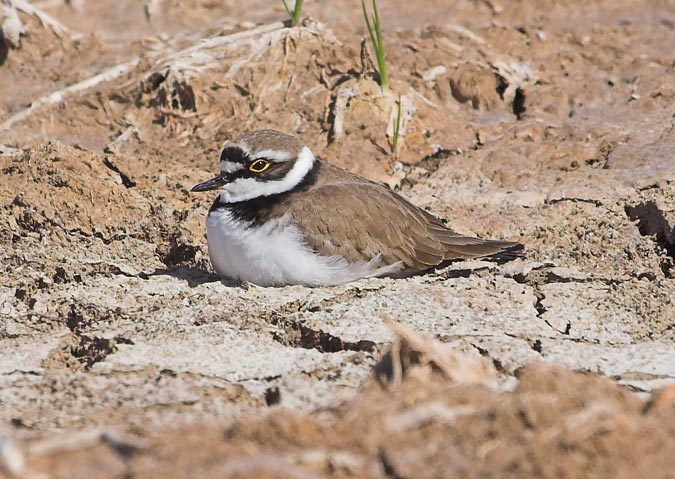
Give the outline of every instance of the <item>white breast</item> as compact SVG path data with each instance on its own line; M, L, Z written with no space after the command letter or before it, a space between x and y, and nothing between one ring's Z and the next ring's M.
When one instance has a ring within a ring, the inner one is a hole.
M291 284L299 284L309 286L336 285L367 277L391 274L401 269L400 261L391 265L381 266L381 254L369 260L350 264L342 256L323 256L313 251L305 243L297 227L291 223L288 217L271 220L262 225L256 225L236 219L225 209L218 209L209 213L206 220L209 256L215 271L222 276L263 286L277 286Z

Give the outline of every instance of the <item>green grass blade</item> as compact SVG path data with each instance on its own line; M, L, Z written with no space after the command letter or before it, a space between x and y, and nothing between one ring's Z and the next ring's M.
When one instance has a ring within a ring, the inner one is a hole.
M293 13L293 24L294 26L298 24L298 22L299 22L303 4L303 0L296 0Z
M363 15L365 20L369 35L373 48L376 49L376 43L374 34L370 23L368 14L365 5L365 0L361 0L362 6Z
M378 10L377 9L376 1L372 0L373 8L373 22L376 34L378 46L378 51L377 55L380 78L380 85L382 89L388 88L388 80L382 33Z
M401 118L401 95L399 94L397 105L397 113L396 122L394 126L392 148L394 155L398 156L398 142L400 134Z
M287 0L282 0L285 9L291 21L291 26L295 26L299 22L301 14L303 4L303 0L296 0L296 1L292 11L288 5Z
M365 0L361 0L362 6L362 10L364 18L374 52L377 59L380 88L384 90L388 87L388 78L386 68L386 62L384 50L383 39L379 15L377 8L376 1L372 0L373 13L371 18L368 14L365 4Z
M282 2L286 11L288 15L291 20L293 19L293 14L288 5L286 0L282 0Z

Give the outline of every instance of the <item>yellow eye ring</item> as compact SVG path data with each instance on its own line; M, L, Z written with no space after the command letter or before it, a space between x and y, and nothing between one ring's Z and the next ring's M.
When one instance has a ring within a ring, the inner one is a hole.
M261 159L257 159L252 163L248 166L249 171L256 173L261 173L265 171L271 166L271 162L267 160Z

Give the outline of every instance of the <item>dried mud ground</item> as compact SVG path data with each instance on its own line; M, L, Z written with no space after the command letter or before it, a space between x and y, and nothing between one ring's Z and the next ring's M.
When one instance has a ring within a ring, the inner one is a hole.
M675 1L623 1L380 1L392 91L380 92L370 56L359 43L364 34L359 1L306 1L302 27L283 28L284 10L273 2L162 2L18 1L14 3L26 35L17 37L5 21L0 56L0 476L53 478L172 477L416 478L447 477L675 477L675 55ZM430 274L401 280L371 279L333 288L241 288L210 273L203 220L213 197L188 193L191 186L213 175L223 141L261 126L298 134L320 157L387 184L463 233L520 240L527 256L511 263L461 262ZM401 106L401 138L397 157L391 152L398 100Z

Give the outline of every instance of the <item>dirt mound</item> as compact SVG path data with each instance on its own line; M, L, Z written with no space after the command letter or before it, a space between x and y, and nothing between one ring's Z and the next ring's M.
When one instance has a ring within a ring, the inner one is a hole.
M658 477L671 477L673 447L670 438L674 430L672 386L646 404L608 379L589 374L575 373L555 366L535 365L522 369L514 391L495 389L494 372L486 362L450 352L445 346L396 326L399 337L379 368L380 374L366 382L359 394L340 408L310 417L278 409L261 418L246 418L222 425L196 426L138 437L108 431L93 431L30 444L28 458L31 474L42 473L55 477L114 477L119 476L160 477L211 476L248 478L323 477L505 477Z

